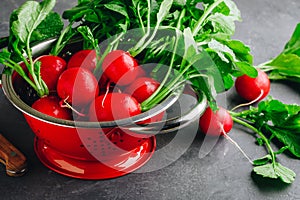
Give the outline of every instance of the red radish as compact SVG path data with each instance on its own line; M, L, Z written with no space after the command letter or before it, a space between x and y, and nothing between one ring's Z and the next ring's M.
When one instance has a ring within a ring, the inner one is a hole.
M40 61L41 63L40 71L41 75L41 77L46 84L50 92L56 90L56 87L58 79L61 74L66 68L66 61L60 57L51 55L44 55L39 57L34 61Z
M72 113L70 109L63 107L60 106L60 101L62 100L58 97L53 95L49 95L41 98L37 100L33 103L32 108L47 115L57 118L68 120L72 120Z
M215 112L209 107L208 107L200 118L199 122L200 130L204 133L211 136L217 136L224 135L230 131L233 125L233 121L231 116L227 110L221 107L216 111Z
M67 64L67 68L83 67L93 72L96 67L97 63L97 59L96 52L95 50L85 49L86 50L81 50L72 55Z
M152 78L148 77L141 77L137 79L132 83L125 89L125 93L126 93L132 96L137 99L138 102L141 103L152 95L156 90L159 87L160 83Z
M135 69L139 66L137 62L129 53L122 50L114 50L106 55L103 61L102 66L103 71L111 81L118 85L122 86L127 85L133 82L137 76L138 71Z
M121 93L109 93L107 94L98 96L91 104L90 106L89 115L90 121L111 121L130 117L141 113L141 109L139 104L136 99L127 94Z
M70 68L64 71L61 75L58 80L57 87L57 92L60 98L64 99L66 101L74 106L83 106L89 103L94 100L95 97L98 96L99 92L98 82L94 75L89 70L82 68L77 68Z
M267 74L261 70L259 68L258 71L258 75L256 78L252 78L246 75L241 76L236 79L235 83L235 87L238 94L243 98L249 101L253 101L254 102L259 101L266 97L268 94L270 90L270 81Z
M199 124L200 129L204 134L215 137L222 135L223 136L233 144L247 159L252 165L254 163L253 162L238 144L238 143L233 140L227 133L229 133L232 128L233 124L233 120L230 114L227 110L220 106L218 110L214 112L209 106L205 111L203 115L200 117Z
M125 89L125 93L126 93L137 99L138 102L141 103L150 97L156 90L159 87L160 83L152 78L148 77L141 77L137 79L132 83ZM146 120L144 120L140 122L137 123L139 124L143 124L161 121L163 119L165 112L161 112L161 113Z

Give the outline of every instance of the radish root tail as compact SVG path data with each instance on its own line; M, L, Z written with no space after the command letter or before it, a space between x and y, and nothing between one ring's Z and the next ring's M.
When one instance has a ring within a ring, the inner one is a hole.
M233 111L241 107L248 106L258 101L263 95L264 91L262 89L260 92L260 95L255 99L247 103L237 105L237 106L231 109L231 111Z
M236 146L236 147L243 155L253 166L254 163L253 162L249 157L242 149L237 143L238 142L236 142L229 136L225 133L224 136L227 140L229 140L232 144Z
M83 117L87 116L85 114L81 113L71 106L67 101L69 98L69 96L67 97L63 100L63 102L64 103L60 102L60 106L63 107L68 108L72 110L74 112L79 116Z

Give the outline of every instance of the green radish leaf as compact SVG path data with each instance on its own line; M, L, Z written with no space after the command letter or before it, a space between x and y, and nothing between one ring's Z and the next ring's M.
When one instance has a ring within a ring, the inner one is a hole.
M269 79L272 80L286 80L300 83L300 77L296 75L297 76L293 75L289 76L284 75L280 75L278 71L279 70L273 70L275 71L270 71L272 72L268 74Z
M93 10L91 9L86 5L81 5L83 6L78 5L78 6L71 8L73 9L65 10L62 15L62 16L64 19L68 19L71 22L78 21L82 19L85 16L89 14L89 15L93 13Z
M265 100L259 103L257 108L251 108L247 111L243 112L245 115L241 116L245 119L255 122L255 127L259 130L265 131L266 132L273 137L276 137L283 145L287 147L290 152L296 157L300 158L300 105L294 104L285 104L278 100L270 99Z
M212 39L208 44L209 49L206 50L210 51L214 51L221 59L223 61L227 63L231 62L230 61L227 57L229 56L232 61L237 61L237 60L234 53L232 49L231 49L226 45L222 44L222 43L214 39Z
M276 73L280 75L281 76L288 76L300 78L300 58L298 55L292 54L281 54L277 57L270 63L267 65L269 66L273 69L273 73Z
M230 16L234 18L234 20L240 21L241 19L241 15L240 11L235 3L231 0L225 0L217 6L213 11L213 13L221 13L225 15L226 16Z
M70 23L81 21L86 21L96 23L103 23L98 19L100 18L107 13L104 13L103 4L102 0L92 0L94 1L87 0L83 0L79 2L78 3L78 4L72 8L64 11L62 15L62 16L64 19L68 19ZM110 17L114 15L112 13L108 13L110 14L108 18L112 18ZM101 12L98 11L101 10Z
M186 0L174 0L174 4L180 6L185 6L187 4Z
M273 153L277 155L283 153L287 148L288 150L288 146L285 146L281 148L276 152Z
M295 172L286 167L283 166L279 163L268 163L268 164L257 166L253 168L253 169L255 173L264 177L275 179L279 179L286 183L291 183L295 180L295 176L296 176Z
M285 46L283 53L286 54L295 54L299 56L300 56L300 22L296 27L290 39Z
M224 2L229 9L229 13L228 16L230 16L233 20L240 21L241 21L241 15L240 11L234 1L230 0L224 0Z
M159 10L159 12L157 14L157 21L158 25L161 21L163 21L165 17L169 14L169 10L170 10L173 3L173 0L164 0L161 4Z
M16 10L16 15L18 16L18 20L12 22L11 29L15 36L23 43L27 43L30 39L33 32L52 10L53 9L56 2L55 0L45 0L42 2L28 1L24 3L21 7Z
M63 23L59 14L54 12L51 12L39 25L33 32L32 35L31 40L30 38L31 43L37 41L42 41L46 39L59 36L64 26L64 23Z
M300 61L300 22L296 27L290 39L285 46L284 49L281 54L280 54L274 59L264 63L259 66L263 71L270 72L269 75L269 79L276 80L288 80L298 82L300 82L300 67L299 69Z
M276 163L275 167L275 171L277 175L283 182L287 183L291 183L295 180L295 176L296 176L295 172L288 168L280 164L281 163Z
M288 104L290 105L286 105L286 108L289 114L292 115L298 115L300 111L300 106L297 104Z
M232 88L234 84L234 80L231 74L226 74L228 75L223 75L224 86L226 90Z
M264 165L271 161L272 159L271 155L269 154L261 158L254 160L253 163L255 166L259 166Z
M232 49L235 55L238 60L248 62L250 64L252 64L253 60L253 57L250 52L251 51L250 48L240 41L236 40L228 40L224 41L224 45L225 44L231 49Z
M265 121L266 123L270 121L271 121L273 125L279 126L287 120L287 119L290 115L288 109L289 106L283 103L278 100L276 100L270 99L272 100L268 100L260 102L258 105L257 118L260 114L261 119Z
M109 3L111 4L106 4L104 5L106 8L118 13L126 17L127 18L129 18L128 15L127 11L123 8L125 7L117 4L115 4Z
M241 69L239 70L250 77L254 78L257 77L258 73L256 69L253 66L246 62L237 62L235 63L238 69Z
M4 59L2 60L4 61L11 56L11 53L6 49L2 49L4 50L0 51L0 59Z
M253 171L257 174L262 176L265 177L276 179L279 177L277 176L272 164L270 163L267 164L258 166L257 166L253 168Z
M300 126L296 127L292 126L293 127L284 126L284 123L282 127L267 127L266 129L272 133L277 139L285 145L286 145L290 152L295 156L299 158L300 158Z
M227 16L223 14L219 13L215 13L215 14L210 15L207 20L211 22L214 29L214 32L219 33L223 33L230 36L234 34L235 30L235 18L231 17L232 16Z
M16 62L18 62L22 61L23 55L22 53L24 52L25 44L21 43L15 36L9 36L12 38L9 45L8 49L12 49L11 55L10 58L11 59Z

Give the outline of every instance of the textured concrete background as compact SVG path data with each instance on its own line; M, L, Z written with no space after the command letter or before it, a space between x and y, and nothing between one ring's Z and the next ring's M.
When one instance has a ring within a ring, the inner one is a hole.
M134 173L114 179L102 181L87 181L69 178L58 174L43 166L37 158L33 150L33 134L20 113L6 99L2 91L0 91L0 132L19 148L27 156L29 163L29 171L25 176L18 178L6 177L3 166L0 167L0 187L1 199L96 199L211 199L215 200L224 199L258 199L280 200L285 199L300 199L300 161L289 157L284 154L278 157L280 162L294 170L298 175L292 186L261 179L251 173L252 167L236 148L225 139L221 139L207 156L201 159L198 156L202 141L198 136L186 153L169 166L154 172L138 174ZM280 52L292 33L296 25L300 20L300 2L296 0L235 0L242 14L243 22L238 22L235 38L241 40L251 47L254 58L256 64L263 62L275 56ZM232 138L238 142L251 158L256 158L265 154L264 149L256 145L254 137L236 125L230 134ZM287 83L272 83L271 95L287 103L300 103L299 85ZM9 13L25 0L1 0L0 5L0 37L7 35ZM56 8L59 12L77 2L64 0L66 1L58 1ZM233 90L226 97L230 106L240 101ZM164 142L164 137L158 137L159 141Z

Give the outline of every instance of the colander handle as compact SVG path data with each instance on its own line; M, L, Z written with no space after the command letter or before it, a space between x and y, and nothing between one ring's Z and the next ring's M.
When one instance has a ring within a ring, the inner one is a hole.
M27 168L27 164L26 157L15 147L1 134L0 135L0 162L4 164L6 167L6 171L7 175L12 176L20 176L24 174L26 172Z

